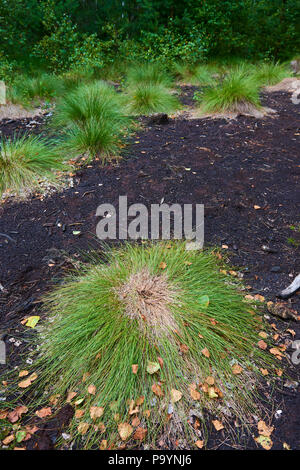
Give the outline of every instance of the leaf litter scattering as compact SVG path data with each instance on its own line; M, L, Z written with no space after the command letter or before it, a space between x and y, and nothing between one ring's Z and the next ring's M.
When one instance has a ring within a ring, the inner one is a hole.
M142 202L148 206L165 198L165 202L205 203L205 229L206 243L220 246L234 265L242 267L249 300L272 301L274 305L267 314L273 332L274 348L269 348L270 332L266 338L259 334L257 339L258 349L268 353L281 363L275 371L282 388L274 396L276 403L276 412L270 410L269 417L253 415L252 431L241 436L240 445L233 442L225 422L217 416L208 416L209 438L207 443L202 433L194 443L196 447L223 448L230 446L251 448L272 442L272 448L298 448L300 428L296 418L300 395L296 393L298 380L295 366L289 369L290 379L285 379L283 355L292 353L291 342L299 337L300 330L295 313L296 323L273 316L274 311L291 309L299 314L299 295L294 295L289 301L279 302L276 296L300 270L297 232L289 227L297 225L297 184L299 180L299 108L291 102L290 95L279 92L263 96L263 104L277 110L278 116L261 120L242 117L235 121L170 119L167 126L152 125L134 137L131 147L119 164L101 167L95 162L77 173L78 183L63 192L44 199L34 197L29 201L18 203L11 200L0 206L1 224L0 237L1 263L0 268L2 323L7 349L9 367L19 366L19 353L26 353L27 361L18 370L29 373L19 379L18 384L32 375L30 349L35 332L45 322L40 312L40 294L49 290L53 280L78 263L78 250L96 246L93 235L97 220L95 216L96 207L103 202L116 203L119 195L127 194L129 203ZM63 429L61 423L69 423L73 412L82 415L83 397L73 396L62 409L58 417L36 418L41 429L33 433L30 439L18 443L7 430L8 445L31 448L34 439L37 446L54 447L47 430L56 428L56 438L69 432ZM158 354L143 367L134 357L129 367L133 377L145 372L152 379L150 392L157 401L167 399L160 375L164 369L164 357ZM157 443L158 448L184 448L185 443L175 437L162 434ZM175 404L183 404L182 390L173 383L170 387L170 413ZM187 415L194 429L199 430L204 416L193 406ZM255 441L260 435L257 425L260 420L274 427L272 435ZM190 398L209 393L199 389L197 381L188 383ZM19 121L8 125L1 123L2 134L12 135L14 126L26 127ZM192 353L183 341L179 346L178 354L181 359ZM34 411L56 406L63 397L51 397L51 403L38 407ZM41 319L33 328L20 322L25 320L41 315ZM211 360L211 350L206 344L200 350L203 360ZM133 412L134 424L127 419L117 424L128 424L134 429L140 418ZM260 366L261 377L269 380L269 367ZM222 389L217 382L213 386L206 383L211 395L218 394L215 387ZM238 378L239 364L232 364L232 376ZM140 400L127 408L132 411L142 406ZM234 271L225 267L227 278L235 278ZM212 421L220 421L225 428L218 431ZM142 424L138 434L147 436L146 427ZM271 390L265 389L265 399L270 403ZM109 444L104 437L99 447L107 448ZM90 418L81 421L88 424L91 419L89 409L84 411ZM28 388L19 390L28 390L40 381L36 378ZM63 438L63 445L70 446L70 441ZM158 364L160 368L152 374L144 370L155 370ZM225 398L209 398L214 403ZM89 399L96 396L85 390ZM28 413L24 413L19 419L23 422ZM185 87L187 102L189 87ZM215 378L209 370L207 377ZM146 418L152 408L145 410ZM240 429L236 421L235 433ZM90 406L104 407L101 403ZM166 271L160 267L160 275ZM7 388L4 382L2 392ZM74 231L81 233L75 237Z

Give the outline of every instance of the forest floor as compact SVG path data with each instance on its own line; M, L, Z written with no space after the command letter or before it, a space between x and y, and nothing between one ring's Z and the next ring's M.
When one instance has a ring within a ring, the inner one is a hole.
M69 257L80 256L81 251L100 246L95 235L97 221L96 210L101 203L110 203L118 207L119 196L128 195L128 205L141 202L148 207L157 203L205 204L205 245L220 247L233 266L242 270L249 295L261 294L267 301L279 302L277 295L300 271L300 232L290 227L299 227L300 135L300 106L292 103L290 93L278 92L263 95L263 104L276 110L276 114L262 119L240 116L236 120L216 119L186 119L183 114L162 125L151 124L149 118L140 118L141 125L124 150L122 160L101 167L97 161L77 171L73 186L42 198L36 195L25 201L6 200L0 203L0 327L7 345L8 368L17 367L30 349L33 332L21 325L21 319L38 311L40 296L70 269ZM282 384L275 396L275 408L270 411L269 420L275 428L272 435L273 449L282 449L284 442L293 449L300 449L300 400L299 389L300 367L289 363L289 373L295 382ZM27 448L49 449L54 447L56 438L73 414L71 406L67 405L50 425L46 421L28 442L22 443ZM211 449L257 448L251 432L242 435L239 443L234 443L225 429L218 433L212 429L207 447ZM0 125L1 134L8 136L16 132L45 133L43 116L18 120L1 120ZM276 324L282 341L288 346L287 353L292 354L291 341L300 338L300 321L282 320L266 311L270 322ZM300 294L296 294L282 304L300 315ZM182 86L182 100L185 105L191 104L194 88ZM275 416L277 410L283 410L279 418ZM293 339L288 329L296 331Z

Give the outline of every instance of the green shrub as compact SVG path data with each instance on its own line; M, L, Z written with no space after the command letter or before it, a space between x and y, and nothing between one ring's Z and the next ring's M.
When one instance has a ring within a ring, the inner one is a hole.
M154 113L166 113L173 112L181 107L178 98L162 85L146 84L142 84L127 89L125 96L128 113L134 115L148 115Z
M256 80L252 76L248 76L243 68L238 68L229 72L221 82L217 86L208 88L202 94L194 96L199 102L201 112L205 113L224 112L247 112L254 108L260 109L259 87Z
M120 440L118 433L129 431L123 441L139 442L132 432L135 426L131 420L137 416L141 422L140 428L147 429L146 441L154 441L160 431L169 425L173 438L197 439L193 426L188 424L190 409L196 409L202 432L206 428L209 410L225 424L227 415L245 425L252 413L259 413L258 397L261 390L261 368L269 369L268 382L276 375L274 356L258 347L259 333L267 328L258 316L254 306L244 299L237 283L221 272L219 262L213 252L186 251L184 242L172 243L168 242L142 245L128 245L107 252L105 259L96 254L92 255L93 262L78 269L78 273L53 290L44 303L48 318L40 334L41 356L34 369L39 378L31 386L33 401L30 407L37 408L36 391L40 388L49 407L49 395L57 398L59 407L67 398L75 404L79 416L73 419L71 427L72 439L84 434L83 446L89 448L106 438L109 444ZM168 413L173 415L168 421Z
M29 137L25 137L10 139L2 139L0 146L0 193L8 191L20 193L28 190L39 189L39 179L46 178L54 184L56 183L56 176L52 170L62 170L65 168L61 158L50 143L36 136Z
M264 62L257 65L256 69L253 73L254 79L258 82L260 86L274 85L278 83L285 78L292 75L291 70L289 70L287 66L282 64L271 62Z

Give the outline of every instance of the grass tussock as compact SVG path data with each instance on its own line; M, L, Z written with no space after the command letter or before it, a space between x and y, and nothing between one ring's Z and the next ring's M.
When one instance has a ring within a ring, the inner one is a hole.
M126 84L127 87L136 87L143 84L146 85L160 85L168 88L172 87L173 83L173 79L166 70L161 67L159 63L146 63L140 64L133 65L127 69Z
M261 330L268 332L254 307L246 301L233 280L220 271L219 261L213 252L186 251L184 242L126 246L108 251L105 261L96 256L90 264L80 268L78 274L68 279L46 298L45 307L49 319L41 332L41 357L33 369L39 378L32 385L33 407L37 407L36 392L39 386L43 392L44 406L57 407L69 401L77 409L70 428L72 438L82 439L82 444L86 449L110 444L115 449L124 441L133 446L142 441L154 442L158 434L168 429L169 435L192 442L197 440L195 429L205 430L208 410L225 424L229 417L245 425L252 412L259 414L257 405L262 375L260 368L267 369L269 382L275 374L273 355L257 347ZM191 409L197 414L193 417L190 413Z
M47 141L35 136L25 137L9 139L3 139L0 144L0 194L9 191L18 193L30 190L39 189L39 180L45 178L54 184L57 178L52 170L61 170L66 169L61 158L54 148Z
M270 86L275 85L284 79L284 78L292 76L292 73L286 65L278 63L270 62L263 62L255 67L252 75L255 81L261 86Z
M104 160L119 150L123 137L130 125L130 119L125 116L122 99L116 92L114 88L101 81L98 81L87 85L83 85L66 95L57 106L53 119L53 122L56 127L64 126L65 130L65 138L61 147L67 154L84 155L89 159L97 156Z
M177 97L168 89L165 86L156 84L145 84L143 83L134 87L128 88L125 94L125 98L127 104L126 108L129 115L147 115L155 113L170 113L175 111L180 108L180 103Z
M200 109L202 113L224 113L228 112L233 113L247 113L252 111L261 107L259 95L259 85L254 77L246 73L244 67L234 69L227 74L224 78L217 86L207 88L204 92L197 96L195 96L200 103Z
M43 73L35 77L20 76L8 90L8 100L14 104L21 104L25 106L39 106L43 100L52 100L60 96L64 90L64 85L62 79L55 75Z
M197 86L211 86L216 84L217 80L218 72L217 68L211 65L199 64L194 66L178 63L174 67L175 72L181 82Z

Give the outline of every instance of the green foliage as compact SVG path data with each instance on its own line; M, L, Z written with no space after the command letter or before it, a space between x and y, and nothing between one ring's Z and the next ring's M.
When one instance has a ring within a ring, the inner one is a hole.
M39 182L40 178L46 178L54 184L57 184L55 175L52 170L62 170L65 168L61 158L50 143L36 136L25 137L10 139L2 139L0 146L0 193L8 191L15 192L19 194L25 191L35 189L40 189Z
M278 63L270 62L263 62L262 64L258 64L253 74L254 79L258 82L260 86L274 85L278 83L285 78L292 75L291 70L288 69L287 66Z
M170 64L180 60L191 63L197 63L208 57L237 55L254 59L272 58L283 60L288 59L300 50L300 0L213 0L200 2L196 0L183 0L179 2L172 0L148 0L121 3L117 0L102 2L83 2L79 0L5 0L0 3L0 16L1 50L6 56L26 63L35 58L49 65L52 70L67 70L71 64L86 62L99 68L113 61L115 57L138 60L158 60Z
M195 99L200 102L200 108L202 113L227 112L238 112L247 111L247 108L255 107L260 109L259 87L258 83L253 77L246 74L244 68L237 68L230 71L220 83L216 86L205 89L203 93L199 94L195 94Z
M132 416L138 416L147 432L146 441L154 442L157 435L164 427L168 406L171 401L177 419L169 422L172 435L195 439L195 431L187 422L189 410L196 407L199 411L202 429L205 433L205 418L207 409L226 422L226 415L219 411L230 409L230 416L237 416L241 424L246 425L250 413L258 412L257 403L261 379L260 368L269 368L268 380L273 380L275 363L273 356L257 347L260 330L267 328L253 311L253 306L245 301L237 283L220 272L220 264L212 252L186 251L184 242L168 243L142 245L126 245L121 248L108 251L104 260L95 252L92 256L92 262L79 268L78 272L59 286L45 299L46 323L41 333L41 356L34 369L38 376L32 387L35 393L31 407L37 408L36 390L39 386L48 404L50 398L44 392L59 397L63 404L69 391L76 394L77 409L82 410L81 420L73 419L70 432L73 438L80 437L80 423L88 423L84 439L84 448L90 448L101 439L107 439L109 443L116 442L120 423L129 422ZM91 417L91 406L102 407L99 419ZM214 385L200 389L207 377L214 378ZM183 394L179 401L172 400L172 388ZM190 391L197 389L199 397L193 397ZM239 372L234 374L233 365L240 366ZM132 368L135 363L138 367L135 374ZM160 389L153 387L160 382ZM99 431L93 425L100 426Z
M103 159L115 152L120 148L121 139L130 125L130 119L124 115L122 99L112 87L101 81L98 81L87 85L82 85L73 91L68 93L57 105L53 118L53 124L58 127L65 126L65 139L63 145L66 153L74 152L77 154L85 154L90 158L97 156Z
M154 113L170 113L180 108L180 103L177 97L169 90L162 85L148 84L141 83L140 85L128 88L125 94L125 98L127 103L127 110L130 115L148 115Z
M6 85L11 83L16 72L17 64L15 61L9 60L0 50L0 79L1 81L5 81Z

